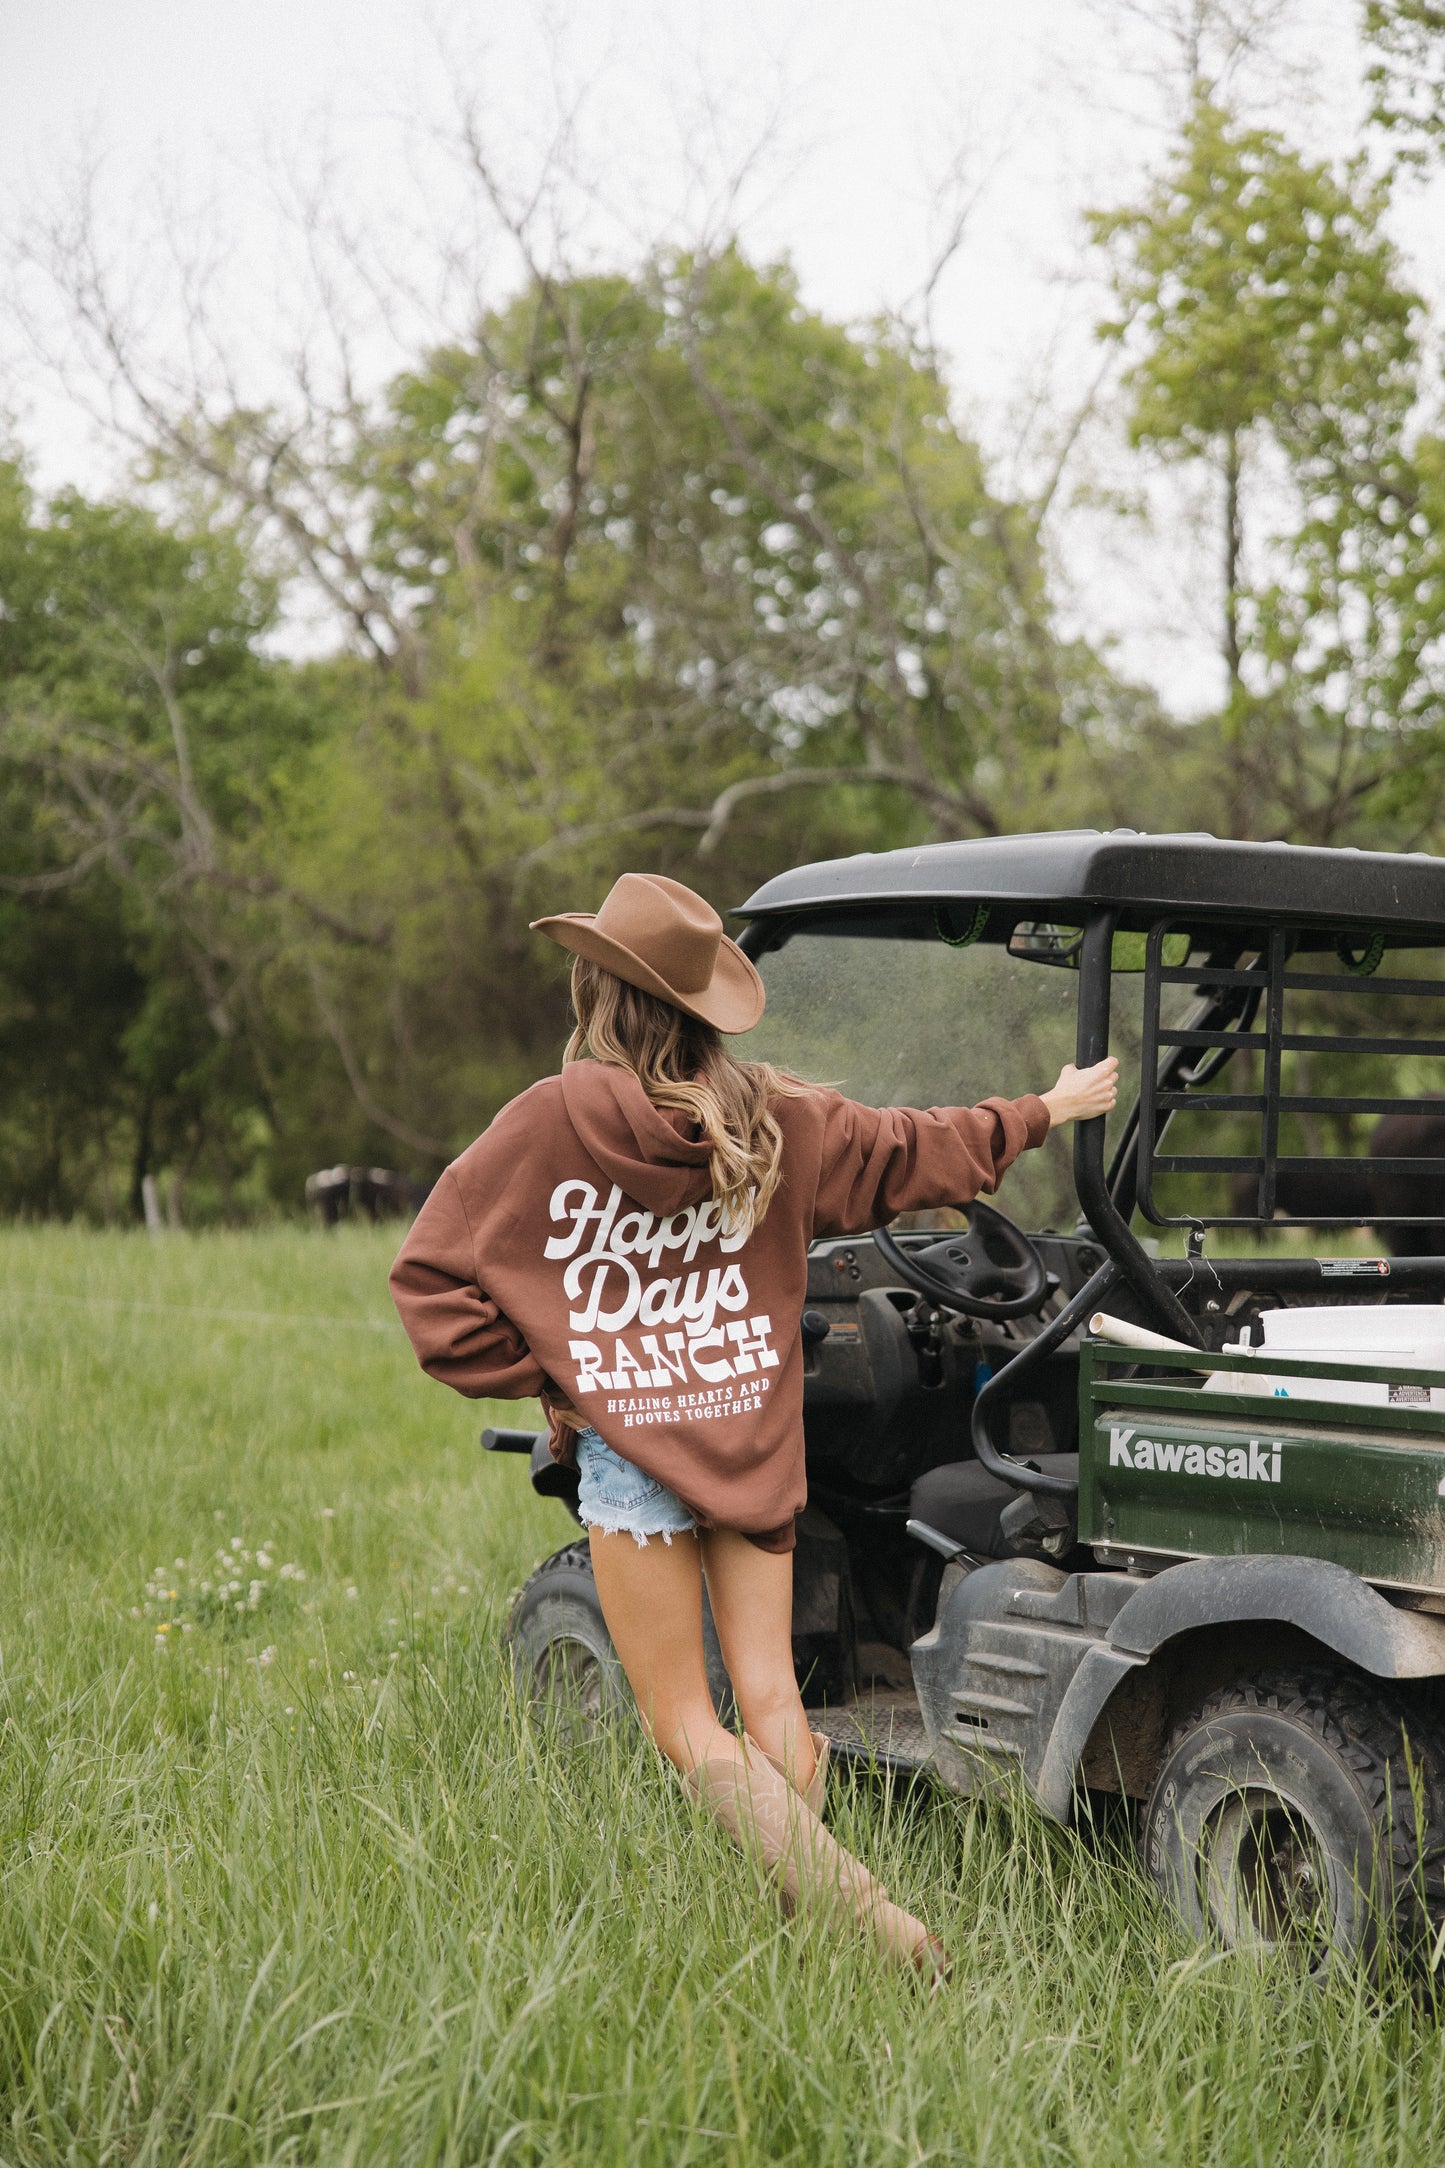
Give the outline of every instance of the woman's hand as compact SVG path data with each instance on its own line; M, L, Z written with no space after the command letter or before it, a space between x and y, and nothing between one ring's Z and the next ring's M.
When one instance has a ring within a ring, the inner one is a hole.
M566 1431L577 1433L589 1427L589 1419L572 1405L565 1394L549 1380L540 1397L543 1409L550 1421Z
M1109 1056L1097 1064L1082 1070L1072 1063L1065 1064L1054 1087L1041 1096L1050 1113L1051 1128L1076 1120L1085 1120L1106 1114L1114 1109L1117 1097L1119 1063L1117 1057Z

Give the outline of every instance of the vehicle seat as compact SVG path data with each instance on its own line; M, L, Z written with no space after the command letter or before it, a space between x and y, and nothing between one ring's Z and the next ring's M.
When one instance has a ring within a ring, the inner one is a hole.
M986 1471L976 1460L939 1465L917 1479L910 1490L909 1516L929 1525L977 1555L990 1558L1008 1555L998 1523L1002 1510L1022 1493ZM1028 1456L1043 1472L1077 1481L1079 1468L1078 1454L1037 1454Z

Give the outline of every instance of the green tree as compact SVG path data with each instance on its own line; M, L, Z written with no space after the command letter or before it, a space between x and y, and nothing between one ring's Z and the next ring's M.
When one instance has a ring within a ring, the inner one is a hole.
M1391 135L1402 162L1422 165L1445 144L1445 7L1440 0L1366 0L1362 18L1363 33L1373 56L1365 77L1371 98L1370 120Z
M171 527L135 505L25 507L12 517L14 621L0 637L0 751L23 799L0 871L27 912L93 910L112 925L127 991L105 1066L131 1173L209 1166L295 1201L307 1170L337 1159L380 1160L431 1173L509 1096L554 1063L563 1030L565 965L525 927L541 908L589 904L625 864L675 872L729 906L781 864L938 835L1162 814L1165 729L1153 704L1056 628L1040 530L1046 507L1003 498L955 415L933 357L895 326L852 331L803 308L792 273L725 251L711 259L659 258L634 277L533 273L518 296L398 377L375 405L305 392L294 406L215 412L144 397L148 473L186 513ZM305 670L267 657L279 578L325 593L343 630L338 654ZM44 1191L55 1206L104 1188L76 1140L96 1123L77 1098L67 1119L69 1177ZM118 321L105 348L121 373L132 367Z
M338 946L321 928L298 926L292 984L306 979L362 1101L406 1154L455 1148L503 1098L553 1060L561 1026L560 968L524 930L537 908L588 904L623 864L654 866L705 886L725 906L782 863L841 850L1125 810L1122 772L1155 711L1055 630L1034 509L1000 499L926 359L897 335L856 336L802 308L791 274L728 253L709 262L664 261L640 278L537 279L512 304L393 384L385 409L358 439L343 501L367 506L366 581L403 634L360 702L358 730L326 741L285 840L287 875L355 921L381 892L393 938L385 954ZM262 441L229 431L224 451L242 477L261 470Z
M1130 355L1124 378L1131 441L1171 459L1207 461L1219 479L1223 659L1228 689L1219 728L1222 818L1235 833L1282 833L1319 842L1357 839L1378 821L1398 836L1423 834L1438 812L1445 695L1438 650L1444 597L1437 443L1417 433L1422 378L1417 329L1420 308L1383 226L1389 186L1357 158L1337 172L1301 157L1273 131L1241 125L1209 96L1198 96L1169 166L1140 205L1094 216L1094 236L1110 252L1118 310L1102 329Z
M256 578L234 536L220 531L174 532L138 506L91 504L72 491L39 508L14 463L0 468L0 1096L0 1202L12 1209L64 1211L85 1200L109 1212L138 1211L142 1177L163 1170L182 1183L199 1169L228 1186L256 1159L259 1136L280 1117L266 1083L266 1027L257 996L257 895L271 896L275 877L247 869L243 847L274 819L278 784L312 727L289 667L266 663L256 650L274 612L274 590Z

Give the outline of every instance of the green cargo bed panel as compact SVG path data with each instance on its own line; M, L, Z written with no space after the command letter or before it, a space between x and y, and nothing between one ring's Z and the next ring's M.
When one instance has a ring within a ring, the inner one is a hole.
M1099 1408L1081 1436L1080 1539L1097 1547L1178 1556L1223 1556L1257 1552L1330 1558L1376 1584L1445 1595L1445 1425L1436 1433L1360 1427L1357 1420L1340 1426L1278 1421L1275 1402L1260 1402L1247 1416L1210 1410L1202 1393L1199 1413L1134 1406Z

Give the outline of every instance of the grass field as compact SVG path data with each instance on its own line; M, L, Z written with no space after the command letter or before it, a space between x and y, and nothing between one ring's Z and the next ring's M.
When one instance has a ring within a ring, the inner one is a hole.
M478 1411L422 1379L390 1314L384 1236L290 1232L150 1241L55 1230L1 1234L0 1572L0 2160L9 2162L792 2163L1365 2163L1445 2161L1445 2067L1440 2018L1416 1997L1347 1980L1324 1990L1180 1943L1128 1860L1018 1813L867 1784L839 1787L833 1822L959 1953L957 1984L933 2005L813 1924L786 1926L718 1836L697 1824L629 1731L570 1746L519 1710L497 1644L508 1594L572 1524L530 1493L521 1464L477 1452Z

